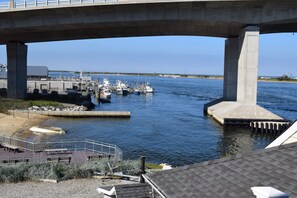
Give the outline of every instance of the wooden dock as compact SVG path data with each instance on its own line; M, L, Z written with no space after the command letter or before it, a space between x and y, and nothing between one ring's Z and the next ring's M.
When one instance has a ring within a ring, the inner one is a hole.
M89 139L79 140L67 140L59 141L37 142L24 139L17 137L6 136L2 135L0 138L0 163L7 163L30 162L38 163L51 162L58 162L73 163L82 164L94 159L109 158L121 160L122 158L122 150L115 145L97 141Z
M97 159L106 158L111 157L109 156L104 156L97 153L95 153L88 151L72 151L63 153L53 153L41 152L23 151L11 152L3 147L1 148L0 149L0 163L13 163L15 164L20 162L33 163L44 163L48 162L59 163L65 163L69 164L72 163L79 164L83 164L89 161Z

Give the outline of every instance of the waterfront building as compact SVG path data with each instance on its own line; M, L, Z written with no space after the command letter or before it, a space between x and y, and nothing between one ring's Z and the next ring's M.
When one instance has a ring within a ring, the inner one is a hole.
M27 78L30 79L38 79L47 78L48 76L48 67L46 66L27 66ZM0 64L0 79L7 79L7 66L2 64Z
M30 79L38 79L47 78L48 76L48 67L46 66L28 66L27 69L27 78Z
M0 64L0 79L7 79L7 66L2 64Z

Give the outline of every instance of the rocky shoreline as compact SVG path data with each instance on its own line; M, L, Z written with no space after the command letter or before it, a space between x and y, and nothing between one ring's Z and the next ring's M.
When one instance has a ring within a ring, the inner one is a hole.
M33 111L59 111L57 112L62 111L87 111L88 109L88 108L84 106L80 106L64 107L62 108L50 106L40 106L42 107L35 106L31 106L33 107L29 107L28 110Z

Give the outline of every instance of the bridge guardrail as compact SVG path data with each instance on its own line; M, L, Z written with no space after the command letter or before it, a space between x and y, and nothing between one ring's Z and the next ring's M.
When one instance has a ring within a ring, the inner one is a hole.
M75 5L86 4L105 3L124 2L128 2L131 0L16 0L12 1L0 2L0 10L19 9L30 8L39 7L56 6Z

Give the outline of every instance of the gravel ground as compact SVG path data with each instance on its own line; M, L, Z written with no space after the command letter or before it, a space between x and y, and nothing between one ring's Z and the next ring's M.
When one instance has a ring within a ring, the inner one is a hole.
M6 198L60 198L58 197L65 198L69 197L74 198L85 198L96 197L103 198L103 194L99 194L96 189L101 186L107 186L121 184L136 183L131 181L123 180L105 180L103 183L101 179L76 179L74 180L62 181L58 183L40 182L33 182L11 183L4 183L0 184L0 197Z

